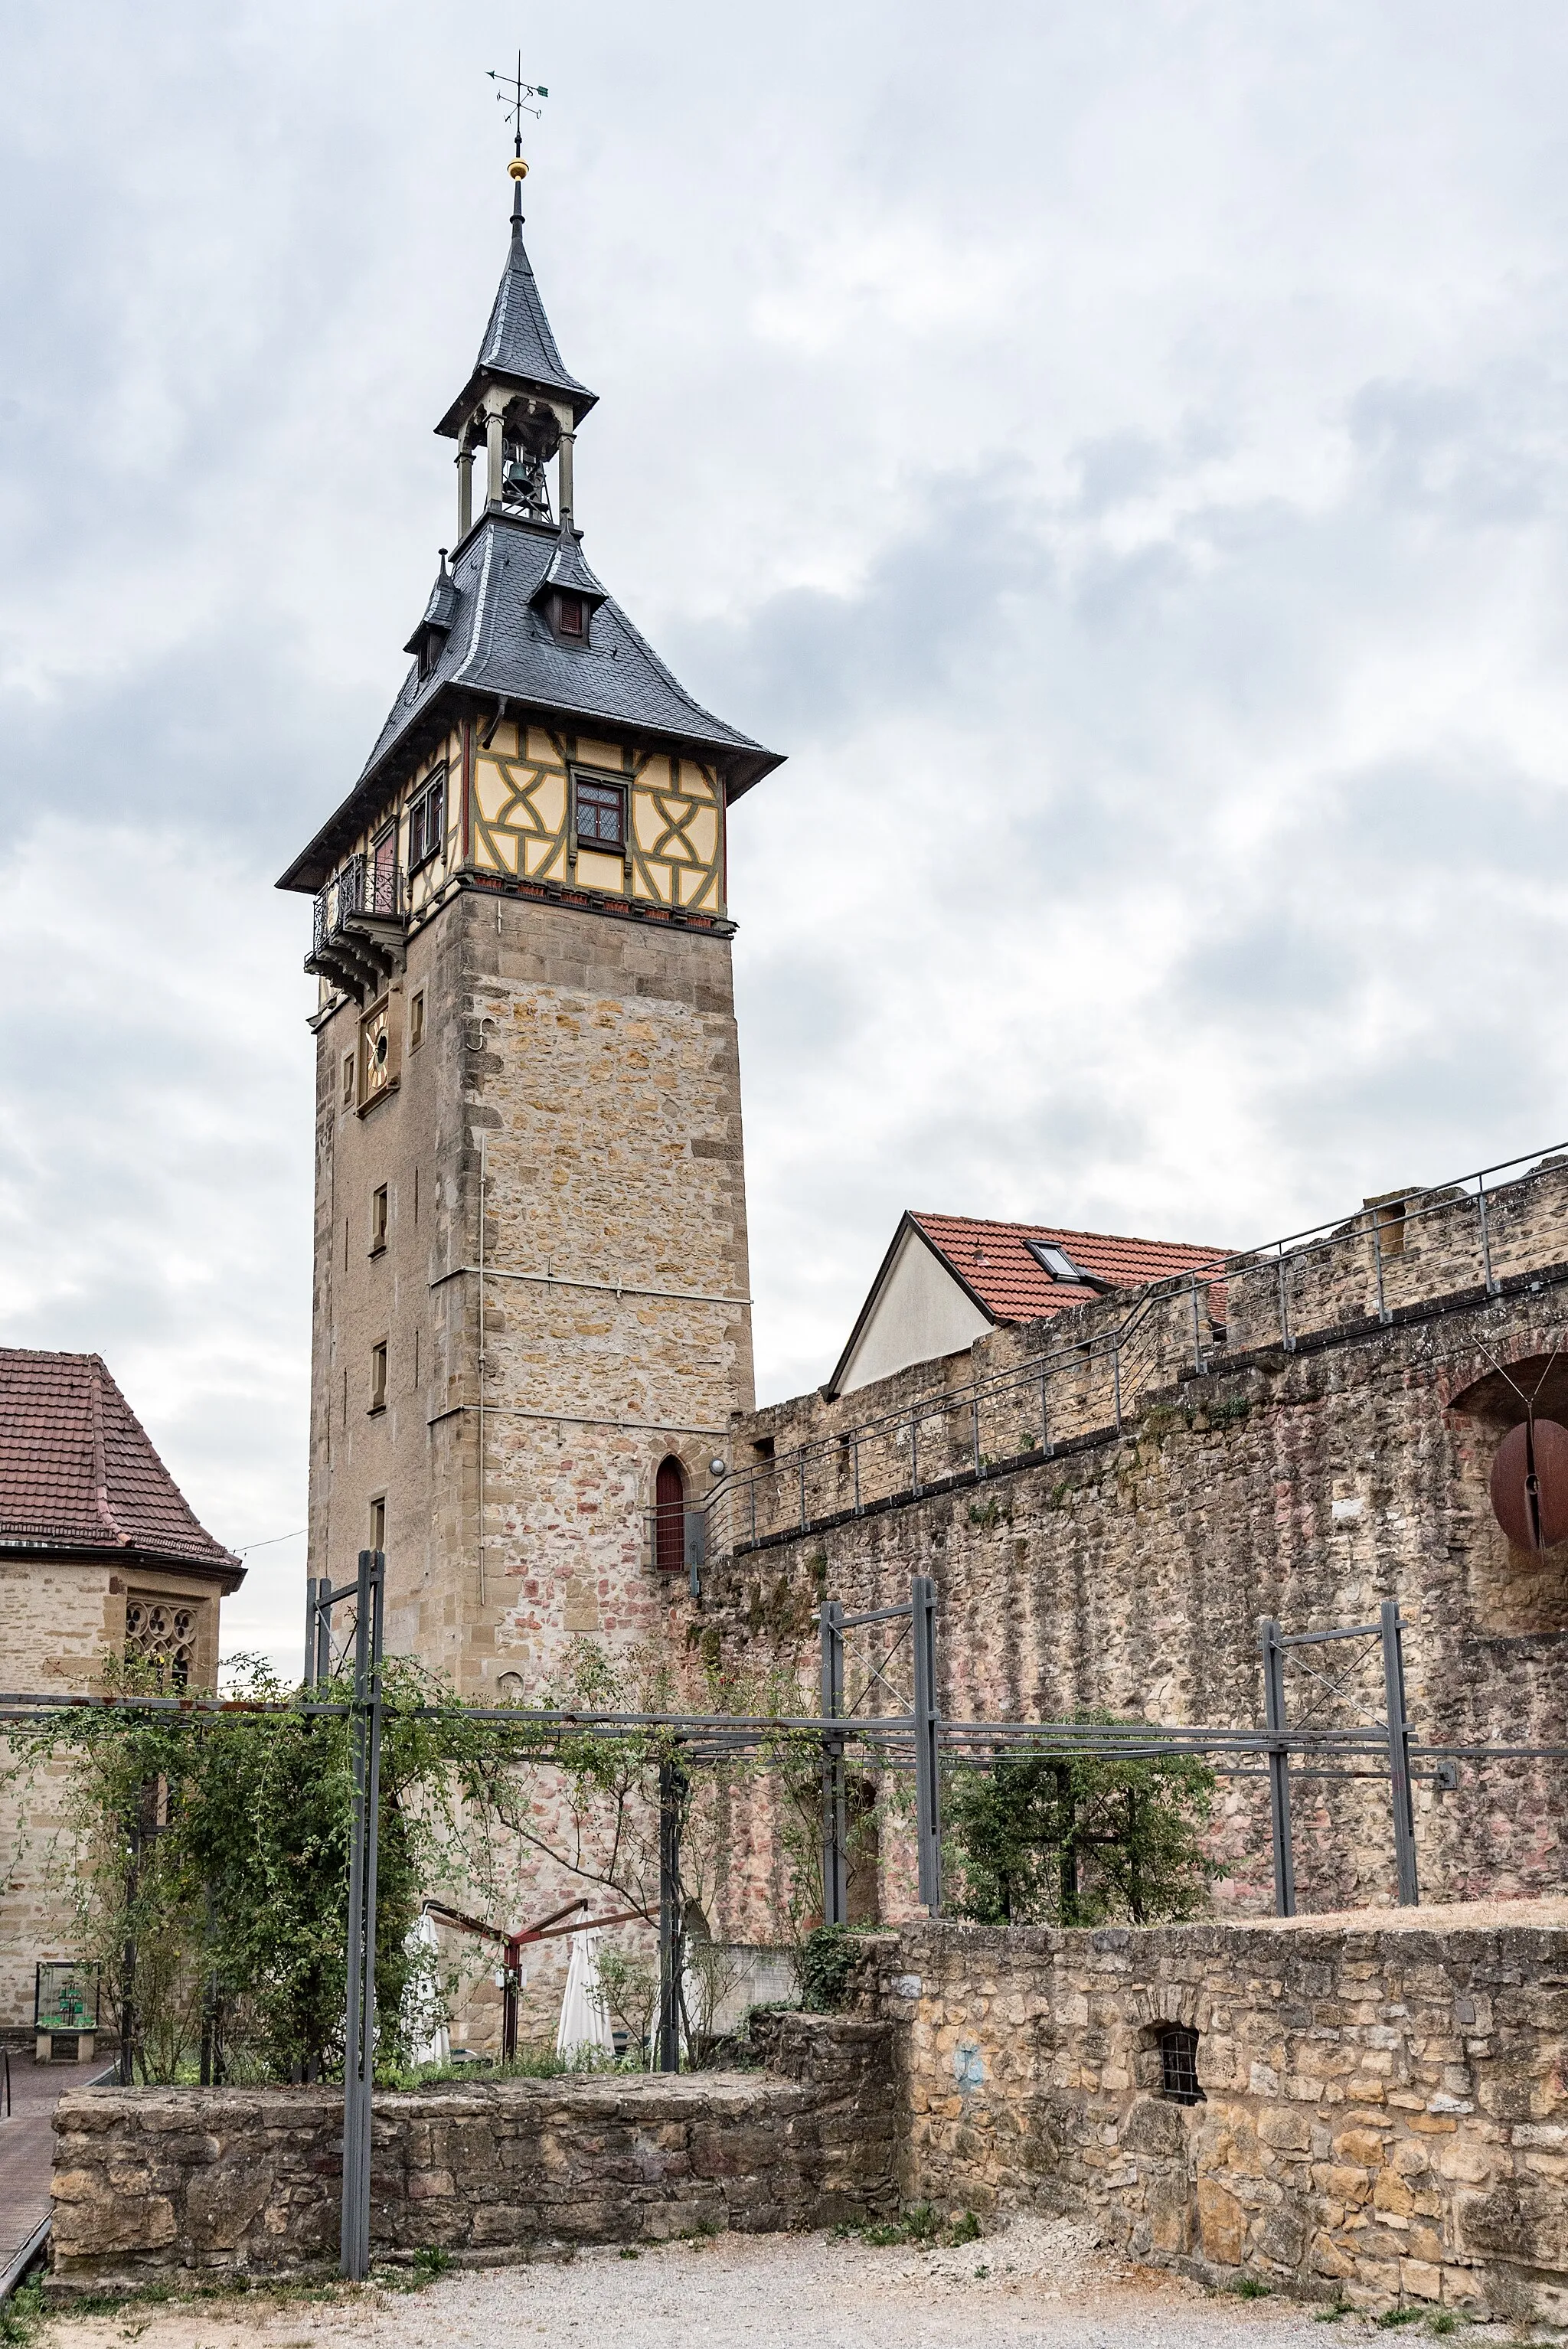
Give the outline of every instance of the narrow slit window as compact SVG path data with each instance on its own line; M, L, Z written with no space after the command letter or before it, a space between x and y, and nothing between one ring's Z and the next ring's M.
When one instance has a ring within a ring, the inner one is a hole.
M426 997L424 988L420 988L411 996L409 1009L409 1052L418 1050L422 1046L425 1033Z
M369 1240L369 1253L374 1256L384 1251L387 1244L388 1222L388 1186L384 1185L373 1190L371 1196Z
M372 1413L386 1409L387 1384L387 1343L384 1340L373 1345L371 1350L370 1371L370 1398L368 1408Z
M369 1547L373 1551L383 1552L386 1545L386 1501L384 1495L373 1498L369 1506Z

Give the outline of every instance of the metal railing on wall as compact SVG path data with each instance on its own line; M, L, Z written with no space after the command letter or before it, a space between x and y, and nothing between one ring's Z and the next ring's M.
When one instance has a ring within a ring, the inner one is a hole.
M872 1768L913 1773L918 1898L934 1916L941 1912L941 1778L944 1768L995 1768L1018 1759L1203 1757L1217 1775L1268 1780L1278 1913L1295 1909L1291 1778L1383 1780L1389 1788L1398 1897L1404 1905L1418 1901L1412 1778L1453 1785L1459 1760L1568 1759L1564 1746L1446 1745L1415 1739L1406 1714L1401 1627L1396 1602L1384 1601L1377 1622L1287 1635L1271 1618L1260 1624L1266 1724L1260 1729L1129 1721L947 1721L940 1712L934 1584L915 1576L906 1603L853 1617L830 1599L820 1607L822 1712L813 1716L646 1714L468 1705L465 1717L516 1733L533 1762L550 1767L553 1741L662 1732L659 1763L660 1871L660 1995L656 2054L663 2069L680 2067L678 1999L683 1969L679 1824L688 1773L744 1755L822 1772L822 1909L830 1921L846 1913L844 1754L851 1744ZM354 1765L348 1879L340 2270L363 2279L371 2262L371 2095L377 2033L375 1995L379 1754L383 1712L382 1616L387 1566L381 1552L361 1552L352 1583L314 1582L307 1612L304 1686L292 1700L0 1693L0 1733L24 1724L67 1731L73 1713L177 1714L194 1727L213 1713L346 1717ZM1319 1696L1289 1719L1284 1694L1285 1663L1337 1641L1360 1643L1346 1670L1305 1669L1336 1701L1349 1693L1356 1664L1381 1658L1385 1717L1331 1722ZM844 1634L898 1620L906 1627L872 1665L857 1697L846 1691ZM908 1643L911 1693L906 1708L888 1678L894 1650ZM354 1606L346 1640L333 1611L346 1600ZM874 1692L899 1710L858 1712ZM443 1706L409 1706L406 1718L436 1717Z
M1568 1211L1568 1144L1433 1185L1389 1194L1343 1216L1249 1250L1221 1254L1138 1290L1129 1301L1074 1309L1070 1335L1053 1337L1049 1322L1040 1350L996 1371L909 1398L813 1434L754 1464L737 1464L696 1507L707 1516L706 1536L689 1540L707 1561L779 1544L883 1507L1029 1464L1121 1433L1154 1393L1274 1350L1287 1355L1420 1317L1438 1304L1479 1303L1525 1284L1543 1270L1534 1209L1545 1186L1560 1187Z

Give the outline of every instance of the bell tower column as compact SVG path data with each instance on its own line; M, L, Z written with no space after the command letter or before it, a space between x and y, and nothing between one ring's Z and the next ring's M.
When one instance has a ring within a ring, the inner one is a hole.
M485 425L487 446L487 504L498 508L502 502L504 458L504 437L503 419L507 396L504 391L490 390L485 395Z
M474 453L470 433L465 429L457 457L459 499L458 540L459 545L472 525L472 475Z
M569 409L561 419L559 448L558 487L561 527L565 531L573 526L574 509L573 468L574 433L572 428Z

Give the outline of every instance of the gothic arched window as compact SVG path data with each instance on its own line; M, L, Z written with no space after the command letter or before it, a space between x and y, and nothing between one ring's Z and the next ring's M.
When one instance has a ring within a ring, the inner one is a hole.
M685 1516L686 1480L681 1463L670 1454L659 1464L655 1483L655 1563L659 1572L679 1572L685 1565L684 1520Z

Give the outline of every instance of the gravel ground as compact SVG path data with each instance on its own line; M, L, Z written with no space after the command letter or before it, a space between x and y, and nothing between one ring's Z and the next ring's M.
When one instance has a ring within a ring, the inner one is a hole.
M1274 2299L1242 2302L1149 2270L1129 2270L1098 2253L1085 2225L1025 2220L968 2246L928 2251L814 2237L726 2237L641 2250L634 2259L610 2248L520 2267L453 2272L413 2292L370 2288L124 2308L114 2314L50 2319L39 2349L531 2349L546 2341L572 2349L990 2349L1015 2343L1040 2349L1301 2349L1373 2338L1363 2321L1349 2318L1327 2331L1301 2305ZM1409 2343L1429 2339L1425 2326L1398 2335Z

